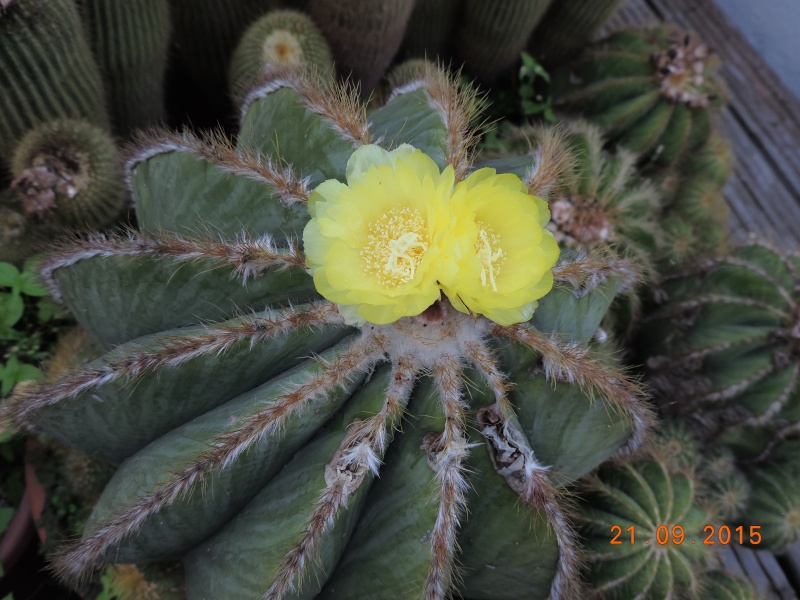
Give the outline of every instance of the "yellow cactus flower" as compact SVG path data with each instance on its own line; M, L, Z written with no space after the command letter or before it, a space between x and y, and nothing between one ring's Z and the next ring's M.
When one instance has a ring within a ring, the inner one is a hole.
M339 305L340 311L350 323L390 323L404 316L418 315L440 298L439 279L455 266L445 256L452 215L448 206L454 182L454 171L450 166L442 172L429 156L405 144L390 152L374 145L361 146L349 159L346 170L347 185L335 180L326 180L314 190L309 199L309 211L312 218L304 230L303 239L307 265L320 294Z
M339 310L350 324L387 324L405 316L419 315L445 293L455 308L466 313L481 314L502 325L529 320L540 298L552 289L552 270L560 251L551 233L543 228L551 217L545 201L529 195L525 186L514 174L497 175L494 169L480 169L454 187L454 169L449 165L442 173L431 158L407 144L389 152L371 144L357 149L348 162L346 172L347 184L327 179L312 192L308 205L311 218L303 234L306 263L320 294L339 305Z
M498 324L507 325L529 320L538 304L538 300L552 289L553 282L552 269L559 257L559 248L553 236L545 227L551 215L545 201L529 194L526 185L514 174L497 175L494 169L486 168L476 171L455 187L451 202L451 210L459 214L459 227L454 238L458 259L454 278L441 280L441 285L454 307L463 312L482 314Z

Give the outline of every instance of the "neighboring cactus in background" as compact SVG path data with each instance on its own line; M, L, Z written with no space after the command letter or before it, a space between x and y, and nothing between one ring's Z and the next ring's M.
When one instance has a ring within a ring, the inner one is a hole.
M86 41L77 10L72 0L16 0L0 14L0 132L0 156L10 158L17 143L33 127L40 123L59 118L84 118L104 128L109 126L100 72Z
M114 130L121 135L128 135L133 129L142 128L163 121L165 117L165 76L169 51L170 25L168 0L127 0L123 3L116 0L78 0L89 44L100 67L106 89L109 110Z
M560 0L552 3L534 31L528 47L529 51L543 63L549 66L559 65L571 58L589 42L594 34L616 11L622 4L624 0Z
M346 77L351 74L360 84L362 93L369 93L377 84L398 51L414 5L414 0L389 0L378 3L368 0L340 0L333 2L326 0L309 0L308 11L329 42L339 74Z
M425 58L432 61L438 60L447 65L452 52L453 37L462 9L462 0L429 0L424 2L416 1L404 35L401 48L401 54L408 58Z
M113 140L101 129L85 121L69 120L57 120L40 125L28 133L19 143L12 158L11 167L14 178L11 188L18 192L26 217L35 224L46 226L50 233L66 229L97 228L107 225L121 213L125 194L123 176L118 152Z
M247 30L235 50L231 63L229 77L229 89L234 96L238 96L246 89L253 86L263 72L270 67L297 67L304 66L315 69L321 73L331 73L333 66L333 60L327 42L315 24L305 14L295 11L282 10L271 12L258 19Z
M800 349L798 294L800 279L800 259L767 244L752 241L718 258L704 260L690 269L664 280L660 294L668 300L649 316L641 334L640 347L647 351L647 362L656 396L662 398L665 411L699 425L709 439L735 426L780 427L786 436L799 427ZM741 436L740 443L758 446L758 435Z
M701 502L711 510L719 521L730 522L743 516L750 499L750 485L744 473L738 468L734 454L729 448L721 445L712 445L698 453L702 455L697 472L701 483L700 496Z
M713 570L704 574L701 586L701 591L698 597L713 600L760 600L760 596L750 583L721 570Z
M56 250L41 273L108 354L2 408L3 421L43 430L121 465L106 489L80 541L56 559L61 574L76 578L106 560L147 560L186 555L188 597L263 598L386 598L387 591L441 600L458 588L467 597L579 598L576 548L558 484L582 476L609 456L633 453L645 436L652 417L639 388L604 350L587 346L616 291L637 268L630 261L577 255L545 268L542 284L528 281L520 307L518 268L556 259L556 244L543 228L547 213L544 201L530 196L552 185L548 149L522 158L529 164L525 181L487 169L471 172L475 99L442 73L430 71L400 89L367 120L352 95L285 70L250 93L244 105L238 148L171 134L152 139L130 160L128 173L141 230L124 237L93 237ZM407 292L394 278L428 281L427 245L448 239L428 236L403 207L419 201L432 228L450 224L435 211L454 210L474 186L491 186L491 206L467 204L476 213L454 213L467 257L454 279L446 258L433 285L452 285L402 318L348 327L345 323L384 291ZM336 190L355 198L369 181L380 188L361 205L388 233L356 242L354 262L341 244L326 263L325 237L355 226L351 205L331 199ZM318 299L315 286L326 293L351 277L373 286L358 307ZM530 322L530 300L547 292L551 270L558 287L540 299ZM466 565L463 588L457 586L456 564ZM377 138L397 149L389 153L368 142ZM480 430L467 427L473 410ZM305 227L303 254L297 238Z
M187 66L193 80L215 110L221 110L228 105L227 90L228 74L231 58L238 42L249 24L263 14L279 5L278 0L227 0L223 2L216 0L170 0L174 39L180 55Z
M579 508L579 518L584 524L585 546L589 567L587 578L596 589L600 598L647 598L651 600L685 597L698 597L702 574L708 566L714 546L703 546L704 528L709 522L709 512L697 502L697 486L691 474L672 470L658 460L647 459L625 464L607 464L584 481L583 499Z
M665 268L674 268L696 260L700 256L717 254L726 250L729 233L729 210L722 191L733 169L732 155L727 142L718 133L712 133L707 142L699 149L683 158L673 173L669 175L663 185L665 192L664 211L660 221L670 242L665 246L662 260L666 261Z
M641 154L644 161L659 167L672 165L687 153L699 149L710 135L713 119L724 103L722 88L713 77L719 62L695 34L681 32L671 27L663 26L643 30L619 32L589 47L572 63L552 73L552 91L555 103L578 113L600 126L611 140Z
M745 543L749 542L753 548L781 552L800 539L800 483L798 479L799 471L796 464L783 464L779 461L772 461L751 466L745 471L752 490L750 500L744 513L737 522L743 526ZM752 532L751 525L758 525L757 536Z
M525 47L532 32L553 0L507 0L503 2L486 2L482 0L464 0L463 12L456 33L456 50L459 58L464 60L466 70L486 82L490 82L518 61L520 53Z

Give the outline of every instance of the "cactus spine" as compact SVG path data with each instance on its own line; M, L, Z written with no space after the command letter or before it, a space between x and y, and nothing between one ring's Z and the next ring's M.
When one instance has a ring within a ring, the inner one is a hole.
M103 128L109 127L100 72L85 38L77 10L71 0L17 0L0 14L0 62L3 66L0 76L0 156L10 157L15 146L27 131L39 123L59 118L84 118Z
M122 135L128 135L133 129L140 128L165 120L164 93L164 81L167 63L170 31L169 5L167 0L134 0L121 3L113 0L81 0L82 15L90 45L102 73L106 87L109 108L115 131Z

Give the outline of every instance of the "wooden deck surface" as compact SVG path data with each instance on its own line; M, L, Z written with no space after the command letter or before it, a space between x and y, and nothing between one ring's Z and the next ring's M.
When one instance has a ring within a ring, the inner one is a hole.
M721 57L723 64L720 75L728 90L730 102L719 123L719 128L732 144L736 160L735 171L724 192L731 211L731 225L736 238L752 233L766 235L780 243L800 247L800 102L779 80L722 12L709 0L630 0L606 25L604 31L665 21L696 32ZM800 543L778 557L766 551L753 551L748 548L729 546L721 553L725 568L753 582L762 596L769 600L797 600L800 595Z

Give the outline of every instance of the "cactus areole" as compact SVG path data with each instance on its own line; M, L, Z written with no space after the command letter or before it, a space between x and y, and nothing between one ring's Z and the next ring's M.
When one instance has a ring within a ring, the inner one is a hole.
M87 524L82 539L56 557L55 566L65 578L78 578L105 561L134 562L183 557L189 598L429 598L580 598L579 553L561 488L611 456L628 453L639 446L653 418L638 386L615 364L611 351L591 339L617 290L636 283L637 268L627 260L583 253L562 257L546 226L550 211L536 193L553 186L546 147L513 159L504 175L502 162L486 169L472 163L474 101L447 74L426 67L367 118L354 92L294 71L274 71L245 98L238 144L166 133L146 140L127 165L140 231L77 240L56 249L41 269L55 296L66 301L107 354L49 385L44 385L4 407L2 421L47 432L119 465Z

